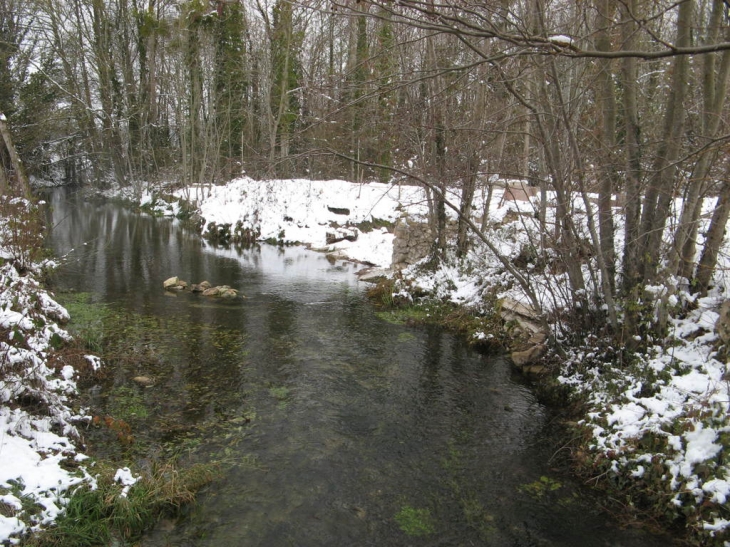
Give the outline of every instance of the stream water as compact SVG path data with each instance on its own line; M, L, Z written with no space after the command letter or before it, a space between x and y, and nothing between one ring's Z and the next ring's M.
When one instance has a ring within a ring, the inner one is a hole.
M364 297L364 286L356 280L357 265L343 262L332 264L322 255L297 247L238 250L212 247L174 221L138 214L113 204L91 204L67 189L48 194L53 226L49 244L57 255L66 257L54 280L56 291L73 291L130 318L129 333L143 358L129 358L110 372L108 380L89 389L88 399L108 411L126 412L136 438L146 451L139 464L166 450L188 455L194 461L218 461L223 473L177 521L164 521L140 543L145 546L380 546L431 545L667 547L672 540L633 528L623 529L599 510L595 496L549 466L555 447L545 433L549 415L504 359L475 354L459 339L438 329L409 327L384 321ZM246 297L224 302L189 293L166 294L161 283L173 274L191 282L208 281L237 288ZM140 387L131 379L142 374L154 380L153 387Z

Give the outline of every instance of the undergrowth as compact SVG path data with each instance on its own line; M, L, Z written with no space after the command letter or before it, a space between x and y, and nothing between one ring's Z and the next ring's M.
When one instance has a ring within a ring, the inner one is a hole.
M24 544L30 547L89 547L133 542L161 518L175 515L183 506L192 502L197 492L218 477L219 473L216 467L200 464L181 469L172 462L154 464L152 469L142 472L135 483L129 487L124 487L115 479L116 467L103 467L97 470L95 487L84 484L73 493L63 514L57 518L54 526L28 539Z
M484 313L448 302L432 299L425 296L409 299L395 293L395 281L391 279L384 279L368 290L368 296L378 309L377 315L383 320L395 324L418 325L439 325L464 338L471 346L484 351L492 352L505 351L512 337L509 325L505 324L501 316L499 303L495 298L491 305L485 306L488 311Z

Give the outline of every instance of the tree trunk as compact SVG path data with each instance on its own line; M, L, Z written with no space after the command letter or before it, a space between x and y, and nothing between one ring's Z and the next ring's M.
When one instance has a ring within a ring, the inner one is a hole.
M599 60L598 89L598 104L602 113L601 124L601 133L602 147L607 155L605 167L601 176L599 189L598 212L598 220L600 239L600 251L605 262L608 285L612 293L615 291L615 266L614 227L612 205L614 182L617 178L614 156L616 148L616 101L611 60ZM607 30L609 25L613 20L616 5L614 0L597 0L597 30L595 42L595 46L598 51L611 51L610 37Z
M675 163L679 156L685 117L685 98L687 94L689 60L687 56L682 55L674 57L672 81L664 117L664 139L660 144L653 166L653 171L645 197L640 228L639 267L640 279L641 283L651 283L655 278L659 261L663 231L668 217L675 179L676 169ZM686 0L679 4L676 47L687 47L691 46L691 25L694 6L694 0Z
M693 284L702 296L706 295L712 280L712 276L717 262L717 257L725 235L726 226L730 215L730 168L727 169L725 178L711 221L707 234L704 249L698 265L696 277Z
M639 232L641 201L641 182L642 174L641 161L640 128L638 114L638 67L637 60L632 57L627 57L622 60L621 81L623 92L624 127L625 139L625 162L626 176L624 198L625 206L624 211L625 217L622 292L627 297L639 282ZM637 0L627 0L622 17L622 40L626 49L633 50L636 46L636 23L632 16L637 13Z
M12 165L21 188L25 197L29 199L31 198L31 189L28 177L26 173L24 165L15 148L6 120L4 113L0 112L0 133L10 157Z
M692 170L679 223L676 232L669 271L688 279L693 275L697 234L702 201L708 185L707 178L717 154L714 150L707 150L701 153ZM702 136L707 139L713 138L718 135L724 107L730 73L730 51L725 51L721 54L707 54L703 56L702 90L703 94L703 110L701 118ZM724 4L719 0L713 2L713 9L706 43L716 43L724 17ZM730 40L730 28L726 28L724 35L725 41ZM717 66L718 55L720 62L718 71Z

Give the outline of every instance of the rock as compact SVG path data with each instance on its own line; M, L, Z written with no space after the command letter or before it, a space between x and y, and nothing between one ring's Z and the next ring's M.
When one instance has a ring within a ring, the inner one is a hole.
M726 344L730 342L730 300L725 300L718 311L719 315L718 319L716 320L715 327L716 331L722 342Z
M350 215L350 209L346 208L339 208L327 206L328 211L334 214L341 215Z
M222 298L234 298L238 295L238 291L230 287L226 286L225 286L218 287L219 291L218 296Z
M545 375L548 371L548 367L541 365L529 365L522 368L523 374L530 376L541 376Z
M211 284L206 280L205 280L198 284L192 284L191 287L191 291L194 292L203 292L208 289L211 288Z
M418 262L429 255L432 251L434 240L434 236L429 225L425 223L416 222L405 216L397 220L394 229L393 251L391 262L394 269L402 269Z
M211 287L206 289L202 291L202 295L210 297L230 298L234 298L238 296L238 291L226 285L221 286Z
M181 280L176 276L169 278L163 282L163 286L165 290L184 290L187 286L187 282Z
M144 387L150 387L154 384L154 380L152 378L145 376L137 376L132 379L134 382Z
M537 344L523 351L516 351L512 352L511 357L514 364L518 367L522 368L528 365L532 365L541 358L547 352L547 346L543 344Z
M357 241L358 237L358 230L354 228L337 228L332 232L326 232L326 244L331 245L343 241L348 241L353 242Z
M501 302L501 316L504 321L513 321L517 323L522 330L531 336L542 332L537 313L531 308L517 301L510 298L504 298ZM533 342L537 344L542 342Z
M392 276L392 270L374 267L370 267L359 271L356 274L359 280L364 282L377 283Z
M179 280L180 279L176 276L169 278L163 282L163 287L166 289L173 287L178 285Z

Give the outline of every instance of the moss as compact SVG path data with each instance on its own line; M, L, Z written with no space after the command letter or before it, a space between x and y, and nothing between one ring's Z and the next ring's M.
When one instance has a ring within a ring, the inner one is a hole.
M290 395L290 391L287 387L281 386L274 386L269 388L269 392L271 396L278 400L278 408L283 409L287 407L289 402Z
M362 232L367 233L377 229L385 228L392 233L394 229L394 223L384 219L380 219L372 216L371 220L366 220L354 225Z
M426 536L435 533L435 526L429 508L415 508L409 505L405 505L401 509L394 517L401 530L409 536L414 537Z
M108 407L108 411L115 418L127 421L143 420L149 417L149 413L139 389L132 387L121 386L116 388L109 394L110 400Z
M548 493L556 491L562 487L561 483L546 476L541 476L539 479L531 483L521 485L518 489L520 492L525 493L534 499L539 500L543 499Z

